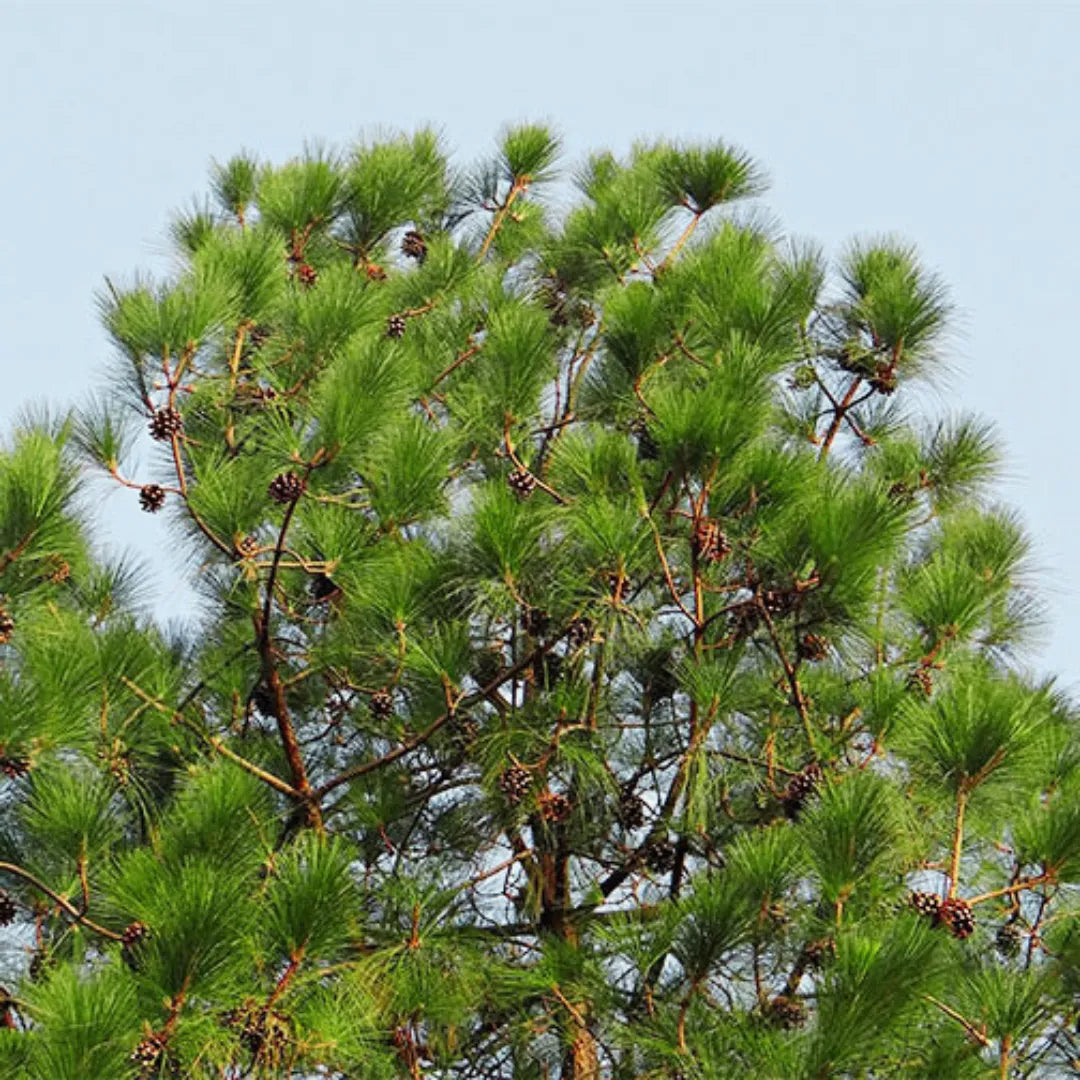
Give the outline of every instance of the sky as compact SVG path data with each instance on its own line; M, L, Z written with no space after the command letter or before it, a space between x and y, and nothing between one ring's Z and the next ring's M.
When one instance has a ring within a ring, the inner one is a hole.
M339 146L377 130L435 125L464 165L491 151L500 127L519 120L547 120L561 132L571 163L602 147L624 152L636 138L725 139L753 153L773 179L764 204L789 235L814 239L835 255L851 237L893 233L911 241L948 284L957 313L949 348L950 374L935 395L940 411L975 411L997 424L1009 464L999 497L1019 511L1033 538L1034 577L1049 607L1045 639L1029 661L1074 691L1080 689L1080 559L1076 556L1080 367L1069 343L1075 317L1080 223L1077 213L1080 3L835 0L815 3L563 0L528 6L478 0L446 2L206 2L0 0L0 161L0 207L5 207L0 285L0 429L29 403L74 404L99 385L110 351L93 300L105 277L129 282L136 271L169 272L166 232L170 215L205 192L208 163L245 149L280 163L317 139ZM161 520L139 513L130 494L100 489L104 541L138 551L149 561L159 614L177 616L191 600Z

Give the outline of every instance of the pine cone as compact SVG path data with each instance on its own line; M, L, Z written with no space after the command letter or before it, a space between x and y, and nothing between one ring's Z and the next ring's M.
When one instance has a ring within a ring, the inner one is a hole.
M5 889L0 889L0 927L5 927L11 924L17 916L18 912L18 908L10 894Z
M806 1008L801 999L782 995L778 995L769 1002L767 1016L772 1023L785 1030L793 1030L803 1027L806 1022Z
M540 795L539 804L542 817L548 823L561 823L567 821L572 811L572 801L564 794L550 791L545 791Z
M1015 958L1021 950L1023 935L1021 928L1014 923L1006 923L999 927L995 937L995 946L998 952L1005 958Z
M699 560L713 562L720 562L730 554L732 549L731 544L716 522L706 519L702 519L697 523L691 538L691 544L695 555Z
M814 633L805 633L798 643L797 650L799 658L811 662L820 662L826 660L832 645L825 636Z
M341 592L340 587L333 582L327 575L320 573L314 576L311 582L311 594L314 602L319 603L332 597Z
M815 793L823 775L822 769L815 761L806 766L803 770L791 779L781 797L781 801L786 815L793 820L797 819L804 807L807 800Z
M251 695L251 701L261 715L268 718L275 717L277 708L275 697L271 690L263 682L256 686Z
M954 897L943 902L938 915L938 921L947 927L953 936L962 940L972 935L975 928L975 922L971 907L966 901L958 897Z
M527 469L517 468L508 474L507 483L520 500L528 499L533 493L536 487L536 479Z
M256 325L251 327L248 333L248 339L253 350L257 350L261 348L273 333L272 327L264 325Z
M914 891L909 894L908 901L909 906L920 915L934 919L938 918L942 905L942 899L938 894L924 891Z
M268 486L268 495L277 503L283 505L291 504L300 498L306 487L304 479L294 472L284 472L276 476Z
M407 257L414 259L423 264L427 254L427 245L421 233L416 230L412 229L405 233L401 242L401 251Z
M148 425L151 437L157 441L165 441L180 433L183 427L183 421L180 413L172 407L166 407L155 411Z
M127 925L122 933L122 941L121 954L126 965L133 971L139 971L141 947L150 936L150 930L143 922L135 921Z
M393 339L399 339L404 336L407 328L407 322L405 317L399 314L395 314L389 317L386 327L386 336Z
M9 755L0 746L0 771L12 780L16 780L28 774L31 767L30 759L24 757Z
M767 613L774 617L783 617L791 613L798 604L799 594L792 590L781 590L764 590L761 595L761 603Z
M644 854L646 866L654 873L662 875L671 872L674 867L676 858L675 845L666 837L658 837L651 840L646 847Z
M821 970L829 960L836 956L837 950L837 944L834 938L824 938L809 942L805 946L803 951L808 967L812 970Z
M153 513L160 511L165 503L166 493L160 485L154 484L146 484L141 487L139 497L140 506L143 511Z
M907 681L907 686L909 690L920 692L928 698L932 695L934 687L933 678L931 670L927 667L921 665L911 672Z
M885 362L878 362L875 367L874 374L868 381L872 389L884 395L890 395L895 392L898 384L894 366Z
M166 1075L178 1075L177 1063L168 1059L167 1052L167 1036L151 1031L135 1048L130 1055L131 1062L138 1067L140 1080L148 1080L152 1077L159 1077L167 1069Z
M748 637L754 633L760 622L760 612L755 601L748 600L733 607L731 612L732 620L731 627L734 634L739 637Z
M248 535L235 540L235 551L237 556L242 559L250 559L255 557L258 553L260 545L257 538L252 535Z
M9 612L4 608L0 606L0 644L6 644L10 641L16 627L16 622Z
M526 768L515 764L504 770L498 780L498 786L509 804L514 807L521 802L531 786L532 779L531 774Z
M126 926L122 933L122 946L126 948L135 948L149 938L151 932L149 927L145 924L139 921L133 921Z
M55 964L54 958L43 947L34 950L27 972L30 982L38 983Z
M567 642L571 650L577 650L591 641L592 635L592 621L588 618L583 616L573 619L570 623L566 633Z
M610 571L605 573L605 579L613 600L617 603L624 603L632 590L633 582L624 572Z
M646 805L643 799L630 788L624 788L620 793L618 813L623 826L628 830L634 830L644 826L646 819Z
M384 688L372 693L369 700L369 706L372 716L378 720L385 720L390 718L394 711L394 701L392 693L388 689Z
M526 608L521 615L522 629L530 636L538 638L544 635L550 625L551 619L547 612L538 608Z
M318 273L316 269L306 262L301 262L296 269L296 276L300 283L306 288L311 288L316 284L318 277Z

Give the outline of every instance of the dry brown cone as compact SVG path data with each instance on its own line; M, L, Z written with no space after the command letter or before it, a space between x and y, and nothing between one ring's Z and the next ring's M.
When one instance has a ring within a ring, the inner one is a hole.
M908 905L919 915L936 920L940 912L943 902L940 894L917 890L911 892L908 897Z
M521 802L531 785L532 779L529 770L519 765L515 764L504 770L498 780L498 786L509 804L515 806Z
M820 662L827 659L832 645L825 636L815 633L805 633L798 643L797 652L800 658L809 662Z
M730 554L732 549L731 544L716 522L708 519L700 519L697 524L691 538L692 547L697 558L703 561L720 562Z
M139 495L140 506L143 511L155 514L163 508L166 498L166 491L158 484L146 484L141 487Z
M823 777L823 772L820 766L816 762L812 762L791 779L781 797L781 801L788 818L797 819L805 805L806 801L815 793Z
M971 907L966 901L958 897L954 897L943 902L938 914L938 920L941 924L946 926L953 936L962 940L968 938L974 933L975 922Z
M380 720L388 719L394 712L394 701L392 693L386 687L372 692L369 701L369 708L373 717Z
M422 264L427 254L427 246L424 238L420 232L414 229L410 229L404 234L401 244L401 251L407 257L412 258Z
M542 817L547 823L561 823L567 821L572 812L572 803L566 795L550 791L545 791L540 795L539 804Z
M173 406L155 410L148 426L151 437L156 441L165 441L180 433L183 428L183 421L180 413Z
M907 680L907 687L913 691L920 692L928 698L932 695L934 688L933 676L931 670L927 667L921 665L912 671Z
M533 493L536 487L536 478L527 470L520 467L510 472L507 477L507 484L519 499L528 499Z
M284 472L276 476L268 486L268 494L272 500L281 505L287 505L299 499L306 487L304 479L294 472Z
M780 1028L787 1030L792 1030L803 1027L806 1021L806 1009L801 999L784 995L778 995L770 1001L767 1010L767 1015L770 1021Z
M255 557L258 553L260 545L256 537L252 535L248 535L237 538L234 543L235 552L238 557L244 559L250 559Z

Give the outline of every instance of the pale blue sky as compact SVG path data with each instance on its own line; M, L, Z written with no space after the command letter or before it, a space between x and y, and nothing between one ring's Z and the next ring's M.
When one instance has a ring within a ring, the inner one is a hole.
M0 425L29 400L74 401L93 385L109 351L92 303L103 274L128 278L136 268L167 270L164 235L169 213L204 191L207 162L245 148L281 161L314 137L340 143L374 127L435 123L466 162L487 150L505 121L548 118L561 130L571 159L601 145L624 151L636 136L723 137L756 154L774 179L765 203L791 233L818 239L834 252L852 234L894 231L914 241L949 283L960 312L953 354L955 371L938 404L976 410L997 422L1007 445L1011 476L1001 495L1021 510L1032 532L1053 623L1037 662L1074 687L1080 684L1080 572L1076 546L1080 371L1072 338L1080 232L1077 211L1080 3L872 2L771 3L578 1L520 6L503 2L393 3L264 0L260 3L0 1L0 133L5 153L0 182L5 257L0 260ZM105 502L113 540L134 544L155 560L160 611L176 611L185 595L171 584L165 527L118 493Z

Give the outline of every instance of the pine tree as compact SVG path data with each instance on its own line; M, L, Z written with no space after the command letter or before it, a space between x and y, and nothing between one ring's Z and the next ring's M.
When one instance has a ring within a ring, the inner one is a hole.
M559 141L541 126L506 130L490 163L459 175L429 131L269 165L245 155L213 167L210 203L171 228L183 265L171 279L106 287L100 314L117 351L108 391L70 417L24 417L0 451L0 880L6 945L0 997L0 1067L13 1080L125 1077L605 1078L1064 1075L1075 1071L1080 861L1080 742L1073 703L1022 663L1040 616L1023 528L992 496L999 456L992 430L972 416L928 416L918 392L946 366L950 307L942 283L894 238L855 242L833 263L731 209L765 189L759 165L730 145L639 144L626 159L599 152L576 174L577 204L554 213ZM93 554L86 486L142 505L185 553L202 600L187 631L162 630L146 613L147 569Z

